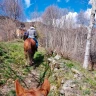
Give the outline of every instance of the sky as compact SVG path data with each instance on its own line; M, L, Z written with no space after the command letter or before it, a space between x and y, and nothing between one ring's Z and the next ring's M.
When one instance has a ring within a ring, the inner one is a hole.
M88 4L90 0L23 0L24 10L25 15L28 20L31 20L31 15L30 14L35 11L40 12L44 12L47 7L51 5L55 5L59 7L60 8L66 8L70 10L72 12L74 12L79 13L81 9L82 10L86 11L91 8L91 5Z

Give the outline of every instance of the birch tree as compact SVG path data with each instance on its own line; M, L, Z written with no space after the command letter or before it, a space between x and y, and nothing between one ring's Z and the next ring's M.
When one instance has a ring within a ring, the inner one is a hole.
M84 61L83 68L87 69L88 67L90 54L91 44L91 36L93 27L95 23L95 19L96 5L96 0L91 0L92 10L91 10L90 23L89 27L87 27L88 31L87 38L86 46L85 53Z

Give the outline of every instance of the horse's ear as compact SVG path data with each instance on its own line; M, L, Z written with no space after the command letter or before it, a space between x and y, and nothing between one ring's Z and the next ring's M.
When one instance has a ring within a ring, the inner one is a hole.
M41 86L41 90L44 90L41 92L45 95L43 96L47 96L50 90L50 81L49 83L48 79L45 79L42 85Z
M17 96L19 96L24 93L24 89L20 84L17 79L15 82L16 95Z

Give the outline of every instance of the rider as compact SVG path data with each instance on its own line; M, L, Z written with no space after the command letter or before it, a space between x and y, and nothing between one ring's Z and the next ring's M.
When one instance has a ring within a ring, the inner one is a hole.
M28 38L32 38L36 43L36 52L38 48L38 47L37 34L35 27L32 25L28 30Z

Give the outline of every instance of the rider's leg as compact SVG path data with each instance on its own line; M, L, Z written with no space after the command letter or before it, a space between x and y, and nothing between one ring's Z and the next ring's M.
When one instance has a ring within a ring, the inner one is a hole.
M36 44L36 48L38 49L38 42L36 38L32 38L35 40Z

